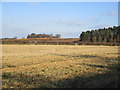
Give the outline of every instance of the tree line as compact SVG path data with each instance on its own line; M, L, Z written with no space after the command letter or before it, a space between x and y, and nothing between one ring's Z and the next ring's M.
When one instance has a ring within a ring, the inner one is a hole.
M60 38L62 36L59 34L54 35L52 34L48 34L42 33L44 34L37 34L33 33L29 35L28 34L27 38Z
M119 42L120 36L120 26L112 26L114 27L110 27L101 29L94 30L83 32L80 34L80 41L91 42Z

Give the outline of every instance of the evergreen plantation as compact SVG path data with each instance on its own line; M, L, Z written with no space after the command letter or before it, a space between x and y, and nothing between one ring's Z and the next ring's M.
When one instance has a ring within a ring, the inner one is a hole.
M92 42L119 42L120 36L120 26L114 26L112 27L106 28L95 30L88 31L84 32L81 33L80 38L81 40L79 41Z

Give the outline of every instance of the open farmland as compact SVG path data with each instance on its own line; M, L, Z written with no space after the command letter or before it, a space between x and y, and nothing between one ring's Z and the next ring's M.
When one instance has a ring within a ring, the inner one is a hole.
M3 88L84 88L84 87L88 88L93 87L117 87L118 81L119 68L118 65L119 61L118 56L118 46L89 46L69 45L3 45L2 48L2 66Z

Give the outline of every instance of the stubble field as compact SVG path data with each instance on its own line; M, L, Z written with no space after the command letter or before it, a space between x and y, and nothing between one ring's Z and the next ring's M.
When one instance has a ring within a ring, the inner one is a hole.
M64 45L2 45L2 87L5 88L88 88L93 87L91 88L98 87L118 87L118 79L119 69L118 65L119 61L118 56L118 46L94 46Z

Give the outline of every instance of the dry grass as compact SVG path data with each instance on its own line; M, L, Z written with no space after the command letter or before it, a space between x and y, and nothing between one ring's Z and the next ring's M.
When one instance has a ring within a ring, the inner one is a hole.
M95 80L100 80L107 77L109 78L114 76L118 74L117 70L116 68L119 61L118 58L118 46L82 46L62 45L3 45L2 47L3 53L2 58L2 62L3 82L3 88L20 88L18 87L25 88L39 88L50 87L54 88L61 87L70 87L68 88L75 87L89 87L88 82Z

